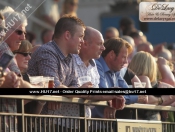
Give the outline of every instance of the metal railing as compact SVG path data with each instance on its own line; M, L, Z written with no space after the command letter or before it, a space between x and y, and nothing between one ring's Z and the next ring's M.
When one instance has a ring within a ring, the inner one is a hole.
M6 95L2 95L4 96L0 96L0 98L16 99L20 99L22 103L21 113L10 113L0 112L0 127L1 129L4 125L4 130L1 132L11 132L11 129L7 129L14 125L14 129L15 131L17 127L17 123L18 121L18 132L72 132L76 131L81 132L88 132L92 131L97 132L97 128L98 130L99 131L110 132L114 131L123 132L145 131L156 132L175 132L175 123L169 122L156 121L140 120L118 119L113 119L91 118L86 118L85 115L85 105L98 105L107 106L107 105L106 101L94 101L86 100L78 98L68 98L60 96L18 96L12 95L8 96ZM79 117L52 115L27 114L24 111L24 100L33 100L54 101L68 103L75 103L80 105L80 115ZM162 111L175 111L175 108L170 106L160 106L140 104L133 104L131 105L126 105L125 108L129 108L136 109L136 116L137 114L137 109L157 110ZM66 127L69 123L69 128L64 127L62 124L66 119L65 125ZM2 122L6 122L7 119L10 122L6 128L6 124ZM17 118L22 120L20 121L15 119ZM13 124L10 120L14 120ZM138 119L137 115L135 119Z

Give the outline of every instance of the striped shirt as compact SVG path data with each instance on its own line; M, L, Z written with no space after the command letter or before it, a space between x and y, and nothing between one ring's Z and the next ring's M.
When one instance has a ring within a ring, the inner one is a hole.
M51 41L47 43L38 48L32 55L31 58L31 60L29 60L28 68L28 72L27 73L31 76L47 76L54 77L55 88L56 87L60 86L58 85L72 86L77 87L77 79L75 75L75 72L72 59L72 55L69 54L66 58L64 55L61 51L58 46L54 41Z
M70 55L69 53L68 57L65 57L61 51L58 46L54 41L51 41L43 45L39 48L32 54L31 59L29 62L29 65L28 74L32 76L50 76L54 77L54 82L56 87L57 87L62 84L67 86L71 86L78 87L78 85L77 80L78 80L77 76L75 72L75 69L72 57L71 53ZM48 109L47 104L46 102L46 104L43 108L41 114L57 115L68 116L75 116L79 117L80 116L79 111L79 106L76 104L67 103L63 103L61 104L61 108L58 110L53 111ZM62 122L62 126L65 126L65 121L63 118ZM67 122L68 126L67 124L68 129L70 127L69 123L69 119ZM60 120L58 119L59 120L59 124L61 124Z

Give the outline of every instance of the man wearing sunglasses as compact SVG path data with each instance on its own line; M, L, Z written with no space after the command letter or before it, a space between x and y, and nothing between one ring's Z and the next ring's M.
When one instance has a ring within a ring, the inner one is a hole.
M27 25L27 20L25 16L18 12L15 12L11 7L7 7L1 12L5 19L5 23L3 20L3 22L1 21L0 25L3 25L3 30L5 26L5 33L4 39L0 45L0 57L5 53L6 53L12 56L15 54L11 53L15 50L19 50L18 49L21 44L21 41L25 39L25 28ZM16 76L18 75L20 76L21 74L18 66L17 65L16 61L13 57L13 59L8 66L8 69L5 69L7 73L7 76L5 73L4 78L4 83L0 86L3 88L29 88L33 87L31 84L25 81L20 77ZM1 99L0 97L0 112L18 113L17 112L17 100L15 99ZM5 131L5 128L7 132L12 131L17 131L17 125L18 124L14 122L16 117L13 116L10 121L9 117L6 117L6 122L1 122L2 129L0 131ZM12 25L12 20L15 18L20 18L17 22L16 20L14 25ZM23 101L25 102L24 104L28 103L27 101ZM18 123L20 124L19 121L18 119ZM18 132L20 132L20 130L18 130ZM18 129L20 128L19 126Z

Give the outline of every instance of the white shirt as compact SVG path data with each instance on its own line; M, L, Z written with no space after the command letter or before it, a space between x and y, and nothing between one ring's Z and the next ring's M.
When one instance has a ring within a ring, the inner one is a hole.
M100 75L99 75L95 61L92 59L89 64L88 67L86 66L79 56L79 55L74 54L73 57L75 70L78 77L87 76L91 77L91 83L92 83L94 88L99 88L99 86L98 86L100 82L99 83L100 79Z

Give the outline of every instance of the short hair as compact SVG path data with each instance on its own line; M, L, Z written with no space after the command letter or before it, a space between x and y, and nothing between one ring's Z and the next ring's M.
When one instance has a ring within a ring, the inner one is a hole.
M28 40L25 40L21 41L21 44L18 50L16 50L12 53L21 52L26 53L31 51L32 47L32 45Z
M133 49L131 45L126 41L121 38L112 38L110 39L106 41L105 41L104 45L105 49L102 53L102 57L106 57L109 52L113 50L118 57L118 55L122 47L126 47L128 49L129 55L131 53Z
M153 56L149 53L148 52L140 51L141 52L137 52L135 56L134 56L129 64L128 68L129 68L138 76L146 76L150 79L151 83L156 82L157 80L157 66L156 61Z
M44 36L45 36L47 32L51 31L53 30L48 29L44 29L41 33L41 38L42 42L44 42L43 39L44 41Z
M114 32L115 36L115 37L119 37L119 32L117 28L114 27L110 27L106 29L106 33L109 32Z
M76 17L69 15L64 15L64 16L60 18L56 24L54 34L54 38L59 38L65 31L69 31L71 34L73 36L76 30L76 26L78 25L84 27L85 29L85 26L82 20Z
M134 32L130 32L129 36L132 36L130 37L135 38L143 36L143 33L140 31L132 31Z
M163 49L162 51L158 53L158 57L162 57L166 59L167 60L172 60L172 53L167 49Z
M124 17L120 20L119 24L120 22L120 27L124 26L125 27L129 27L130 25L134 25L134 21L130 18L128 17Z
M121 36L121 38L125 40L134 47L135 46L134 39L132 37L125 35Z
M34 33L27 31L26 38L31 44L32 42L32 41L36 39L36 35Z
M1 12L4 17L5 17L5 21L6 25L11 24L9 25L14 25L9 23L15 23L15 26L17 24L21 25L21 24L25 26L27 26L27 19L25 15L19 12L14 11L13 8L12 8L8 6L9 7L5 7Z

